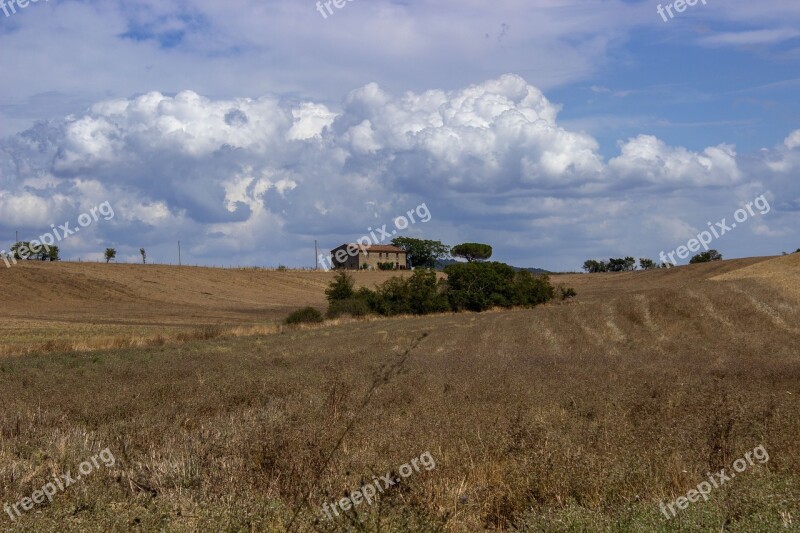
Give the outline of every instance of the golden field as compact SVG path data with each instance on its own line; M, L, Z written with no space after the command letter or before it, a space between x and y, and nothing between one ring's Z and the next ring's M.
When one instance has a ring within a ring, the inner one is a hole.
M107 447L117 459L14 520L0 513L3 531L595 531L800 531L800 254L783 257L744 259L647 272L552 276L553 283L575 287L579 297L533 309L330 322L318 327L286 328L279 320L305 304L324 309L330 273L68 263L20 265L0 272L0 354L0 504L16 502ZM381 494L376 502L327 521L321 508L429 450L437 468L415 474ZM769 462L754 465L669 520L659 511L660 502L671 502L760 444L769 452ZM370 287L392 273L357 273L357 284Z

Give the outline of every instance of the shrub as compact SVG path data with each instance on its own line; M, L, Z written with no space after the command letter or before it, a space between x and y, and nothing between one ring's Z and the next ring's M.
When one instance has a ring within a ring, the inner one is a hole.
M329 303L327 318L335 318L345 314L358 317L373 313L386 316L405 314L421 315L440 312L465 310L482 311L494 306L506 307L519 306L531 307L548 301L556 297L556 290L550 282L548 276L536 276L527 271L516 271L511 267L502 263L471 262L448 265L445 269L448 279L439 281L435 271L427 269L416 269L409 278L392 277L372 290L364 287L355 292L353 278L343 272L339 272L326 291ZM575 290L559 288L563 299L576 295Z
M464 310L483 311L493 306L510 307L514 305L530 307L549 301L555 296L555 291L547 276L534 276L528 271L516 271L510 266L497 262L452 264L445 267L445 272L448 276L446 293L452 309L456 311Z
M354 317L361 317L366 316L372 313L372 310L367 300L362 297L356 297L345 300L337 300L330 303L326 314L327 318L332 319L337 318L343 315L348 315Z
M545 275L534 276L529 271L520 271L516 273L514 281L514 292L512 298L512 303L519 306L532 307L552 300L555 296L556 291L549 281L549 276Z
M450 307L446 294L447 285L438 283L435 270L420 269L416 269L408 280L408 289L409 301L411 309L414 314L425 314L449 311Z
M326 289L325 293L329 303L341 300L347 300L353 297L355 293L354 288L354 279L350 275L343 271L339 271L336 275L334 279L329 285L328 289Z
M510 266L497 262L465 263L447 265L444 270L448 277L447 282L447 296L452 309L456 311L466 310L475 311L483 311L493 306L500 306L507 307L512 305L514 294L514 278L516 273Z
M436 271L424 269L417 269L410 278L393 277L377 287L374 292L364 288L357 293L358 298L365 302L373 312L381 315L388 316L403 314L413 314L420 315L448 311L450 306L441 286L437 282Z
M389 316L401 314L412 314L412 310L410 300L410 291L408 281L401 277L392 277L377 287L375 293L375 297L371 299L372 309L377 313L385 316Z
M292 313L286 318L285 323L288 325L292 325L308 323L320 323L324 321L323 315L316 309L312 307L305 307Z
M562 300L566 300L570 298L576 297L577 295L576 291L572 287L567 288L559 284L558 289L561 299Z

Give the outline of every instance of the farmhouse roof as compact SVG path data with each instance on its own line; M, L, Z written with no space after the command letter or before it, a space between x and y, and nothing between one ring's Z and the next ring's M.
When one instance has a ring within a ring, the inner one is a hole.
M367 251L372 252L389 252L404 253L408 253L404 249L396 246L390 245L373 245L366 247Z
M400 253L407 253L407 251L399 247L391 245L371 245L364 247L367 252ZM356 243L350 244L344 244L333 250L337 250L349 246L353 246L360 249L363 247Z

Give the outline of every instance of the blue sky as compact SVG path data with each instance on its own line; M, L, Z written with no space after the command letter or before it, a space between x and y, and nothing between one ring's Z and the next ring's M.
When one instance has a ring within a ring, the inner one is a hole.
M325 249L357 238L424 202L431 210L431 221L411 226L402 234L456 243L476 240L494 245L496 259L523 266L577 271L585 259L625 255L657 258L660 251L671 251L762 194L770 204L769 213L755 215L712 244L727 257L779 254L800 248L800 29L800 4L789 0L702 0L665 22L656 10L660 2L608 0L406 1L354 0L322 17L314 1L103 1L49 0L9 9L0 15L0 250L11 245L16 230L26 241L108 200L116 217L96 223L59 243L64 259L99 259L107 246L117 247L119 260L135 261L142 246L154 262L175 262L175 241L182 240L184 259L193 264L310 266L314 239Z

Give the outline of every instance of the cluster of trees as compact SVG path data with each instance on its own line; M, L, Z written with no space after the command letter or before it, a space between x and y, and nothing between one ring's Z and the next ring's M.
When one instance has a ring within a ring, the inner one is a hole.
M482 311L492 307L511 307L515 306L530 307L544 303L553 299L555 295L555 288L550 284L549 277L545 275L536 276L526 271L516 271L508 265L499 262L481 263L449 264L444 270L447 275L447 279L444 285L445 293L453 311Z
M31 241L21 241L11 245L10 252L15 260L28 260L51 261L60 261L58 246L52 245L46 245L42 244L32 245Z
M623 272L636 270L636 260L632 257L627 257L623 258L611 258L607 261L588 260L583 264L583 269L589 273L608 272ZM648 270L659 267L653 260L645 258L640 258L639 263L643 270Z
M706 263L707 262L719 261L723 259L722 255L716 250L712 249L705 252L703 252L694 256L690 259L690 264Z
M552 286L547 276L535 276L526 271L516 271L510 266L497 262L471 262L448 265L445 269L447 279L438 280L435 270L417 268L411 277L393 277L372 290L365 287L355 291L353 278L345 272L339 272L325 292L329 303L328 318L335 318L341 315L362 316L373 314L388 316L403 314L421 315L449 311L484 311L492 307L534 306L552 300L556 295L556 288ZM561 288L560 296L565 299L575 295L574 290Z
M450 248L439 241L418 239L407 237L399 237L392 240L392 244L403 249L407 252L407 258L409 265L415 268L435 268L436 264L438 260L448 256Z
M588 260L584 263L583 268L587 273L610 272L622 272L633 271L637 269L636 260L629 256L624 258L611 258L607 261ZM691 258L690 264L694 264L722 260L722 255L716 250L714 249L698 254ZM650 270L662 268L668 268L675 265L664 263L660 264L653 260L648 258L639 258L638 262L640 270Z
M442 241L417 239L409 237L399 237L392 240L391 244L406 250L409 264L415 268L425 268L432 269L436 268L437 261L450 257L459 257L465 259L470 263L488 260L492 256L493 250L490 245L478 243L464 243L451 247L440 242Z

